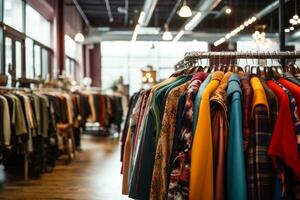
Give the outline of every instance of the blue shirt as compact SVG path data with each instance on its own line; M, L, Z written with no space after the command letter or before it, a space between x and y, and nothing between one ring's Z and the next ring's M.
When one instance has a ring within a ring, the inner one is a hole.
M247 200L246 172L245 171L245 163L243 147L243 140L242 117L242 109L241 102L242 92L240 86L240 80L237 74L233 74L230 78L228 82L227 94L227 98L229 107L229 133L227 155L227 199L234 200Z
M208 76L203 82L200 86L196 96L194 104L193 121L193 134L194 132L197 124L198 118L198 114L201 101L202 97L202 95L205 89L211 80L212 76L212 74L209 74Z

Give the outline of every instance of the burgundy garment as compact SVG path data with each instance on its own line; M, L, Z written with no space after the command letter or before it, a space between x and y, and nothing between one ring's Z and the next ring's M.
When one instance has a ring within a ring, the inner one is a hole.
M134 141L133 154L134 155L135 155L138 139L142 122L144 117L145 111L147 106L147 102L151 91L151 89L147 90L142 92L144 93L141 94L143 97L142 103L139 110L138 114L138 118L136 126L136 128L133 141Z
M106 112L105 105L105 99L103 98L106 98L102 95L100 95L100 103L99 118L99 122L101 126L101 127L105 127L106 123L105 125L105 121L106 115L105 117Z
M249 143L250 134L251 120L252 101L253 97L253 90L250 84L250 76L247 72L240 77L241 83L241 87L243 94L242 110L243 112L243 139L244 149L245 151L248 149Z
M206 79L208 75L207 73L200 71L202 72L196 72L198 73L194 74L191 80L192 83L194 80L201 80L201 81Z

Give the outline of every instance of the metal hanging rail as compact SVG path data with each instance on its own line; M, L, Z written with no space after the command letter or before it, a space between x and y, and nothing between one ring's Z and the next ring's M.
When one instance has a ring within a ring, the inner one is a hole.
M271 59L292 58L300 58L300 51L284 51L264 52L214 52L202 52L197 51L193 52L189 52L185 54L184 59L186 61L198 59L220 58L243 59Z

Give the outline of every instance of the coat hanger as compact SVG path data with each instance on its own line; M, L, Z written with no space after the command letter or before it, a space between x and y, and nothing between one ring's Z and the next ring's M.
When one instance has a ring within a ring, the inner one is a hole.
M254 54L255 53L251 52L252 60L252 66L250 68L250 72L251 74L255 74L256 76L257 72L257 66L255 66L254 58Z

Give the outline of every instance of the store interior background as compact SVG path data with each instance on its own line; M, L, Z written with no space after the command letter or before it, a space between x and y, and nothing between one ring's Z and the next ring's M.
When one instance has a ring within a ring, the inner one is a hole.
M188 51L213 51L217 50L242 51L279 51L279 32L278 1L238 1L230 0L226 1L210 0L202 1L190 0L186 1L193 12L192 17L184 18L180 17L177 13L183 2L170 0L164 1L109 1L107 6L106 1L86 0L65 0L61 1L49 0L38 1L30 0L0 0L2 6L0 43L1 41L1 69L3 73L9 74L9 65L13 65L16 70L16 78L34 79L39 78L47 79L62 76L69 77L81 85L84 77L91 77L93 86L100 87L108 91L118 79L122 76L124 84L129 86L129 95L143 87L141 71L151 65L157 72L157 81L165 79L174 71L174 66ZM300 46L299 39L298 24L292 26L289 21L297 11L295 7L295 1L287 1L285 8L286 49L291 50L299 50ZM227 35L238 27L259 13L263 16L242 29L233 36ZM167 27L173 37L168 42L162 38ZM256 30L264 34L263 40L252 37ZM139 19L143 10L145 14L144 21L139 26ZM217 46L213 45L221 38L229 38ZM135 40L132 36L138 24L139 28ZM207 64L207 60L203 60L203 64ZM241 64L247 61L239 60ZM226 13L229 8L231 13Z
M178 15L178 11L182 5L182 0L147 0L143 1L129 0L0 0L0 70L2 75L8 76L8 86L18 86L11 77L11 68L16 73L15 79L34 80L38 79L49 80L64 77L68 78L76 85L83 86L89 77L92 81L91 86L99 88L105 93L112 93L116 82L121 82L128 97L135 92L152 84L168 78L175 70L174 65L181 60L186 52L195 51L244 51L263 52L284 50L280 46L279 35L280 22L278 6L280 1L262 0L185 0L193 12L191 17L183 18ZM121 182L115 183L113 179L122 179L116 173L120 168L118 160L118 143L114 142L115 150L106 150L114 156L109 162L104 164L100 174L86 173L92 180L89 186L96 182L92 187L97 191L97 187L103 187L102 183L108 185L114 185L112 189L108 186L103 189L108 192L98 191L100 196L107 199L112 195L121 194L120 189ZM285 50L296 51L300 50L300 21L292 25L289 19L298 14L299 6L295 0L286 0L284 6L284 20L281 24L284 28ZM156 72L155 80L144 84L142 70L149 70L148 65ZM91 159L98 160L89 170L97 170L102 161L99 154ZM257 60L245 59L236 61L239 65L250 64L256 65ZM203 65L210 63L218 63L218 58L201 60ZM170 31L172 38L163 37L166 31ZM83 144L83 150L91 148L89 144ZM102 176L106 171L112 178ZM276 63L276 60L267 60L268 63ZM88 194L92 189L87 191L82 195ZM110 141L105 141L111 146Z

